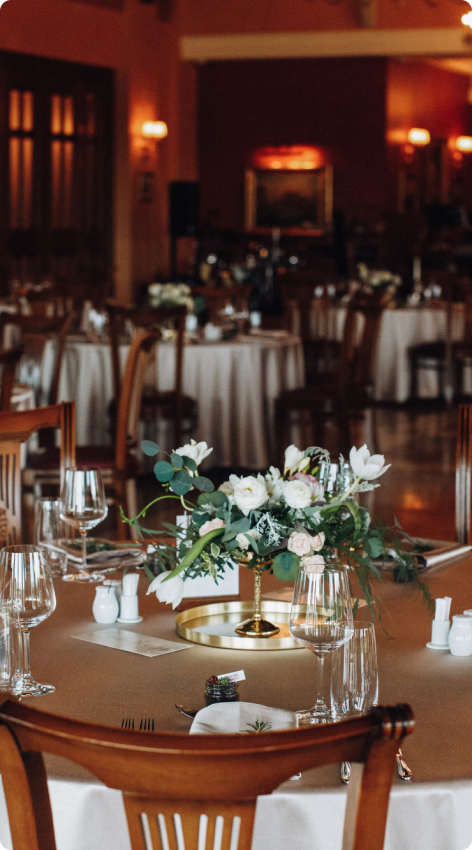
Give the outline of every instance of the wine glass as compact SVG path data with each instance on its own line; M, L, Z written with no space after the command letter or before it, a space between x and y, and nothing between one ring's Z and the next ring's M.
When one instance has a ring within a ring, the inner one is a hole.
M331 722L339 717L336 706L331 696L331 683L326 690L324 683L324 659L349 640L353 632L353 620L348 576L346 568L338 562L326 562L322 574L300 569L295 582L289 626L291 636L316 655L318 660L318 680L316 700L312 708L297 712L300 725Z
M86 543L87 531L102 522L107 515L107 508L103 483L99 469L79 470L70 468L65 470L64 479L60 499L61 504L60 511L61 519L79 530L82 540L82 560L80 573L64 576L66 580L77 580L93 581L100 580L100 575L87 573L87 554Z
M16 545L3 548L0 552L0 604L6 603L17 611L22 647L22 679L20 697L37 696L54 692L55 686L48 684L40 684L33 679L30 668L29 641L30 630L44 620L55 610L56 602L52 576L47 558L42 550L33 545Z

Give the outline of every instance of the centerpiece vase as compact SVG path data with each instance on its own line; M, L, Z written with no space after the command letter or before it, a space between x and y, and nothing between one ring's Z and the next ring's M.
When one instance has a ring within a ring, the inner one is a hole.
M280 630L278 626L262 618L261 613L261 582L262 572L270 568L272 561L272 557L257 557L253 558L242 558L236 559L239 565L253 570L254 576L254 612L252 617L240 623L236 626L235 631L238 635L255 638L267 638L278 634Z

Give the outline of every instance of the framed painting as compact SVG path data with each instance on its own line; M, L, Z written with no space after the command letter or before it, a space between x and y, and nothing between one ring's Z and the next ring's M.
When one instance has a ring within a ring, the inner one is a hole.
M249 169L246 173L245 202L245 228L247 232L266 233L277 227L285 234L318 234L332 223L333 194L332 189L332 167L328 165L321 168L297 170L287 169Z

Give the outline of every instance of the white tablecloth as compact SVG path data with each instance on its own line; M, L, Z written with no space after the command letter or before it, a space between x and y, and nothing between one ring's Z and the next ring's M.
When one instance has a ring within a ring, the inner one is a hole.
M376 362L373 375L374 385L374 398L379 401L388 401L403 402L409 398L411 382L409 353L410 347L426 342L444 340L446 333L446 311L440 308L424 307L407 307L396 309L386 309L383 314ZM311 329L314 337L324 335L326 320L328 324L328 338L341 340L346 312L346 307L332 307L327 315L318 309L313 309L311 319ZM436 371L419 370L419 397L434 397L438 395L438 376ZM462 305L455 305L452 324L452 337L454 341L462 339L464 330L464 314Z
M241 341L205 343L185 346L183 392L198 401L198 431L193 436L198 440L205 440L214 450L209 460L212 464L263 468L269 465L273 436L273 401L282 390L302 386L304 378L303 350L298 337L288 335L284 337L245 338ZM113 394L110 348L105 344L70 342L66 346L59 391L59 400L76 400L77 444L103 444L109 441L107 408ZM155 364L149 378L163 391L172 387L175 361L175 346L171 343L159 343L157 350L157 380ZM43 365L43 379L46 384L50 379L53 355L52 347L47 345ZM127 347L121 349L122 362L126 359ZM177 447L163 444L166 451Z

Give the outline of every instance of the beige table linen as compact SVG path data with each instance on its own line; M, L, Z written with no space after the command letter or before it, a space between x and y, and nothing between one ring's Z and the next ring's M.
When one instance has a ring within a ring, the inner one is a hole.
M198 440L205 440L214 450L209 462L220 465L262 468L269 466L274 439L273 428L273 403L280 391L303 385L304 377L303 349L298 337L288 335L283 338L244 338L240 341L205 343L185 346L183 392L198 400L199 412L198 431L193 436ZM109 440L107 408L113 394L110 351L107 345L73 341L66 346L59 390L59 401L76 400L77 444L106 444ZM163 390L171 388L174 374L175 346L171 343L160 343L157 348L156 362L150 368L149 381ZM52 348L47 346L43 366L43 380L47 384L52 368ZM177 447L169 445L164 433L162 445L168 450ZM162 438L161 433L145 433L151 439ZM122 362L126 360L127 346L121 348Z
M315 658L304 650L265 653L215 649L198 645L187 651L151 659L79 641L70 637L92 627L93 586L57 583L58 605L56 612L31 633L32 670L36 678L56 684L56 692L37 700L34 705L73 717L120 726L123 717L154 717L156 730L187 731L191 723L173 709L174 702L197 708L203 705L204 682L209 676L244 669L247 680L240 685L241 699L291 711L309 706L314 698ZM411 702L416 715L416 732L404 742L403 752L415 778L411 784L394 782L385 850L467 850L472 840L472 657L462 658L428 650L425 645L431 635L431 617L409 586L395 585L387 577L378 590L388 612L383 616L386 633L377 627L381 703ZM337 767L305 774L299 782L287 782L273 795L259 800L254 850L262 850L269 845L274 850L332 850L338 846L345 798ZM116 794L88 781L67 783L79 776L66 764L54 764L51 789L59 850L129 850L121 805ZM472 557L467 556L431 572L426 579L434 597L452 596L452 615L472 606ZM174 627L175 615L150 596L139 598L143 622L128 629L177 641ZM0 813L0 841L9 849L6 819ZM144 593L146 582L140 579L140 593Z

